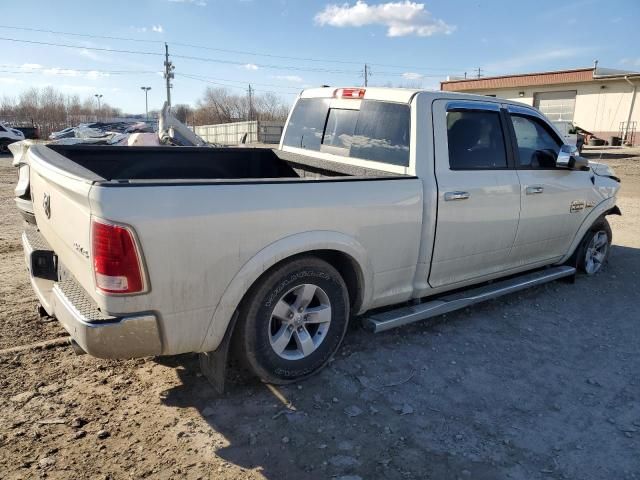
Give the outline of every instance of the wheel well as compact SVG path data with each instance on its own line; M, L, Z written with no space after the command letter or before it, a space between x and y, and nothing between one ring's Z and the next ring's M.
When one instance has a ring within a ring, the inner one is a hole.
M312 250L284 258L263 272L246 291L238 307L239 308L262 278L271 271L285 263L295 260L301 257L312 256L320 259L328 263L338 271L345 282L347 288L352 312L356 312L360 309L363 299L363 291L362 287L364 283L363 274L357 262L351 256L340 251L327 249L325 250Z
M363 291L362 287L364 282L362 273L356 261L351 257L343 252L332 250L315 250L307 253L310 255L315 256L325 261L336 268L346 283L352 312L356 312L360 309L363 299Z

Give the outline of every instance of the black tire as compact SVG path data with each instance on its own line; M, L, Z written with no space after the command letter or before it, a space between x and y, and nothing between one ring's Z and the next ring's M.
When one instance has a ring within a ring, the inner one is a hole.
M248 293L240 308L237 329L234 336L236 353L247 367L264 382L276 384L286 384L306 378L320 371L327 363L340 346L347 329L350 309L348 292L345 282L336 269L326 262L315 257L307 256L299 258L278 266L264 275ZM300 346L296 332L281 354L277 353L271 342L281 328L294 328L273 315L276 304L281 300L299 298L296 294L303 285L311 285L319 288L318 292L330 303L330 321L322 332L318 336L319 327L310 324L304 326L318 344L312 352L303 358L295 359L282 358Z
M609 254L611 249L612 237L612 232L609 224L605 217L595 223L584 236L577 251L577 267L584 273L590 276L598 273L608 260ZM606 245L603 245L603 254L595 267L590 262L590 255L593 259L593 251L589 252L594 246L595 239L599 234L603 239L602 234L606 235Z

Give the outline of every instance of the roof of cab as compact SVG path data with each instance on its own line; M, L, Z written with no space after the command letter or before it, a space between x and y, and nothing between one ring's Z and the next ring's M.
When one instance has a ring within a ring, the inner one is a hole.
M451 99L484 101L494 103L508 104L531 107L520 102L507 100L498 98L474 94L463 93L434 90L411 89L401 88L377 87L341 87L323 87L306 89L301 92L299 98L334 98L336 92L341 89L361 88L365 90L364 99L403 103L410 103L417 94L430 96L434 99Z

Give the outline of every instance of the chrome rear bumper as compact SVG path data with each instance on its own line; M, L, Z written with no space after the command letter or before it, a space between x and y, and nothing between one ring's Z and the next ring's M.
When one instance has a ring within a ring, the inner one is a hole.
M85 352L98 358L132 358L159 355L163 352L157 317L152 313L136 313L112 316L101 311L77 282L69 276L63 280L55 281L34 277L31 271L31 255L34 251L49 248L44 239L36 229L28 227L22 237L26 263L29 270L32 287L47 312L58 320Z

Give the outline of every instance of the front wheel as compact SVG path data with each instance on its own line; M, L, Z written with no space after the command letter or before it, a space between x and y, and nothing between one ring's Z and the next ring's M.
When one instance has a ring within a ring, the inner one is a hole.
M578 266L582 271L588 275L594 275L600 271L608 259L612 238L612 234L610 226L607 220L603 219L594 225L586 234L581 245L578 258Z
M236 342L238 352L252 372L265 382L277 384L290 383L312 375L324 367L339 347L346 332L349 316L349 299L345 282L336 269L329 264L315 257L303 257L274 268L249 292L248 297L241 307Z

